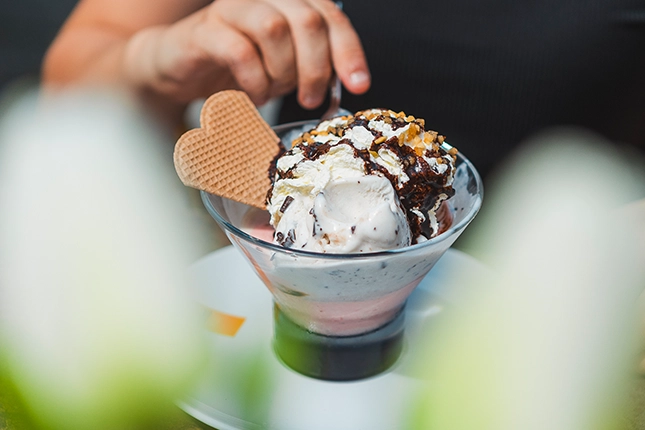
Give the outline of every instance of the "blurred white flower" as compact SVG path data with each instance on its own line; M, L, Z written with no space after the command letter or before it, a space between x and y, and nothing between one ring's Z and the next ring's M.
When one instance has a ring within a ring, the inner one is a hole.
M636 300L644 285L645 257L638 247L639 226L622 215L618 208L645 195L642 179L634 168L617 155L615 147L590 134L565 129L539 137L516 155L496 183L473 243L491 266L490 280L472 280L472 292L479 292L469 305L457 310L441 330L442 335L429 345L424 370L432 384L419 406L413 428L500 430L586 430L619 428L626 403L626 381L635 364Z
M35 94L20 100L5 113L0 124L0 348L7 364L7 372L37 421L47 428L74 429L124 428L173 399L191 380L202 359L200 320L187 294L184 274L187 263L194 257L201 235L183 213L182 188L172 169L172 146L128 101L113 94L96 93L59 96L40 104Z

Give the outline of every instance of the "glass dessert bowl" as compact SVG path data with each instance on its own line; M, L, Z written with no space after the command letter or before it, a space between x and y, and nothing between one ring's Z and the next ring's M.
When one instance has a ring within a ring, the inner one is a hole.
M482 203L483 189L480 176L468 159L458 153L453 186L456 194L444 203L444 231L432 239L407 247L378 252L349 254L319 253L283 247L272 242L273 229L269 224L269 213L202 191L202 199L208 211L225 231L232 244L241 251L273 296L275 305L275 332L274 345L276 352L285 364L299 372L312 377L331 380L352 380L374 375L390 367L399 356L402 345L404 323L404 306L409 295L477 214ZM278 126L273 129L288 147L291 135L316 122L298 122Z

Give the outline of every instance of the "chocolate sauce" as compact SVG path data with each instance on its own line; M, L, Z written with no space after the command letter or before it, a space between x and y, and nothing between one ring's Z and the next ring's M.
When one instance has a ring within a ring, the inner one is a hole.
M431 226L427 214L423 220L414 211L426 214L436 206L439 198L445 200L455 195L452 186L447 184L449 174L437 174L423 157L442 160L447 154L454 158L454 154L449 153L440 146L445 137L434 131L425 130L423 120L380 113L373 119L387 122L394 131L412 123L421 132L425 132L430 139L421 157L414 148L407 145L396 136L379 143L373 143L383 136L382 132L369 128L370 119L360 112L349 118L345 126L329 127L326 132L342 138L346 129L362 126L371 131L374 137L373 142L369 149L356 149L348 139L342 139L333 145L346 144L352 148L356 157L363 161L366 174L376 174L388 179L397 193L411 229L412 243L416 243L416 238L422 235L429 238L437 234ZM294 142L294 148L299 148L305 160L313 161L328 153L332 145L315 141L311 136L315 129L312 129ZM393 175L383 166L374 161L371 152L377 152L383 148L391 152L401 161L402 167L409 180L401 184L397 176ZM283 173L275 167L277 156L270 171L272 185L277 179L292 178L297 164ZM284 212L290 203L287 198L279 211ZM288 237L283 239L286 244L290 241ZM293 155L293 149L285 153ZM438 229L448 228L441 224ZM317 231L314 225L314 236Z

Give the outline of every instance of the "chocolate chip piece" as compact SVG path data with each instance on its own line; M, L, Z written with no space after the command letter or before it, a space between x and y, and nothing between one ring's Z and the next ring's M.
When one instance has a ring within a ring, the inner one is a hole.
M293 202L294 198L290 196L287 196L283 202L279 210L282 213L284 213L290 204Z

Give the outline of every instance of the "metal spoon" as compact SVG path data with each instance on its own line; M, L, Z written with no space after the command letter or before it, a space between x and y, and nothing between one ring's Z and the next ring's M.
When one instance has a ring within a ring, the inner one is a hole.
M349 111L340 107L342 91L342 87L341 82L337 75L334 72L330 85L330 103L329 107L326 112L322 115L321 119L324 120L339 116L342 116L351 114Z
M342 116L351 114L349 111L340 107L342 92L342 85L338 75L334 72L331 79L330 84L330 104L328 110L322 115L321 119L324 120L339 116ZM344 4L340 1L334 1L337 7L342 10Z

